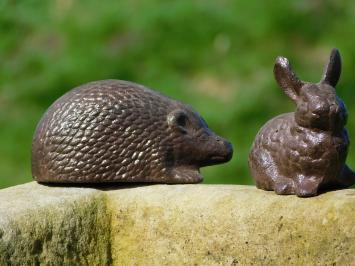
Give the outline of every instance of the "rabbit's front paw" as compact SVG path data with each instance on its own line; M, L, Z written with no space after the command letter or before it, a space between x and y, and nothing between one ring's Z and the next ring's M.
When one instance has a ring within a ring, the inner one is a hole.
M298 197L309 197L314 196L318 194L318 190L321 182L321 179L320 178L312 177L306 177L302 176L297 179L296 184L295 192Z
M276 194L283 195L287 195L294 194L294 182L292 179L283 177L280 177L275 181L274 186L274 190Z

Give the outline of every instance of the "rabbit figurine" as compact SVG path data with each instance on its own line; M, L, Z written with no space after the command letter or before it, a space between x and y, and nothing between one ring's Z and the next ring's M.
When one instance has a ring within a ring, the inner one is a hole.
M341 58L337 49L333 49L322 79L319 83L315 84L299 80L293 71L287 59L283 57L277 57L274 69L274 73L277 83L283 90L297 105L296 112L282 114L268 121L261 129L256 137L249 156L249 166L257 187L266 190L273 190L278 194L295 194L300 197L309 197L317 195L319 191L324 190L348 187L355 183L355 173L345 164L349 143L348 133L344 127L347 119L347 113L345 105L336 94L335 88L341 72Z

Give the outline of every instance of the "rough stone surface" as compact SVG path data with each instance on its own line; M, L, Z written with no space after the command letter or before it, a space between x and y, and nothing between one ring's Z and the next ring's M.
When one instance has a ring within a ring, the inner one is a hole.
M105 195L93 189L83 188L47 187L34 182L6 189L0 191L0 265L107 265L111 263L109 213L107 212Z
M113 261L128 265L350 265L355 263L355 190L345 190L326 193L314 198L298 198L294 196L280 196L247 186L217 185L156 185L130 189L108 191L109 208L112 212L112 249Z
M248 186L222 185L155 185L93 189L83 188L47 187L33 182L0 191L0 265L209 265L354 265L355 257L355 189L350 189L325 193L313 198L298 198L294 196L280 196Z

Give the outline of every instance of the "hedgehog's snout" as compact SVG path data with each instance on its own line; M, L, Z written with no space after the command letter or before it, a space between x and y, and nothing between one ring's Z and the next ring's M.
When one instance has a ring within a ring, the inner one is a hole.
M228 161L232 158L233 152L233 148L230 142L218 136L216 136L215 139L215 145L212 146L214 146L212 152L210 156L211 163L223 163Z
M214 134L210 136L210 137L206 144L204 151L205 155L202 165L205 166L222 163L228 162L232 157L233 153L233 148L230 142Z

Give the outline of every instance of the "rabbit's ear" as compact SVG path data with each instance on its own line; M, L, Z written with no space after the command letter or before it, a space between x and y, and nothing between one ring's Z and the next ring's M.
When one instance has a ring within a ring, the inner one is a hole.
M338 50L334 48L331 52L328 64L326 65L321 83L326 83L334 87L335 87L339 79L341 72L341 59L340 54Z
M298 97L300 89L303 85L304 83L300 80L298 79L296 75L293 71L289 62L287 58L281 57L277 57L274 67L274 72L275 78L279 85L284 91L292 100L296 101Z

